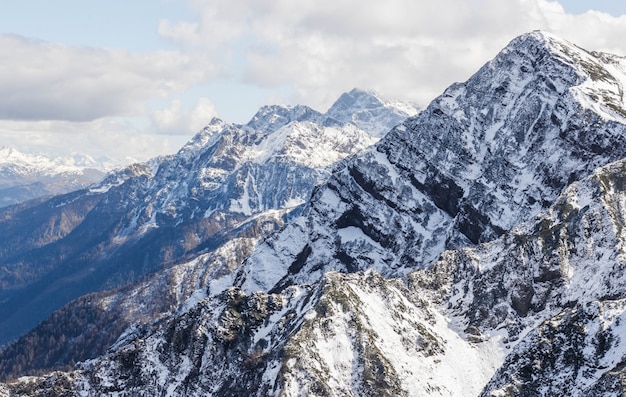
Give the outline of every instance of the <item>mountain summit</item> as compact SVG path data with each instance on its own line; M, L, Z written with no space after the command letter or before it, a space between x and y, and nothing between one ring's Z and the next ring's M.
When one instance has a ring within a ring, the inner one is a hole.
M542 32L534 32L515 39L499 54L466 82L452 85L423 111L393 129L376 145L341 165L323 187L318 190L300 219L291 223L282 234L276 234L257 250L240 273L238 282L248 291L270 290L294 283L312 282L329 270L351 271L375 269L387 277L398 276L432 262L446 249L470 246L496 238L516 225L550 206L564 187L600 166L623 157L626 152L625 118L610 105L619 99L601 89L609 80L620 87L625 75L617 58L591 54L563 40ZM591 103L589 95L601 91L604 99ZM605 76L595 84L598 75Z

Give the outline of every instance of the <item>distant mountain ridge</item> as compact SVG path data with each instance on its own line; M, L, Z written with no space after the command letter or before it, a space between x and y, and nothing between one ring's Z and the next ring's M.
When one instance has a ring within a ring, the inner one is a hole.
M388 126L394 126L402 123L405 119L418 113L418 106L413 104L404 102L387 99L374 92L360 90L355 88L349 92L342 94L339 98L329 109L326 114L330 118L337 120L343 123L351 123L364 130L369 131L371 135L378 137L383 137L389 130Z
M0 207L11 205L39 197L55 195L81 189L100 180L111 167L109 164L97 161L88 156L79 155L63 158L50 158L40 154L36 155L22 153L14 149L6 147L0 147Z

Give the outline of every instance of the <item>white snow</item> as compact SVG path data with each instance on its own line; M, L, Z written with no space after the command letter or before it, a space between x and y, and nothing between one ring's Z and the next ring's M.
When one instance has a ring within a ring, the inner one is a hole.
M417 305L389 281L384 281L371 271L364 274L346 276L342 284L347 296L354 294L357 306L342 307L339 303L331 316L315 320L333 326L332 330L316 327L311 342L320 361L309 364L322 371L327 371L326 382L341 395L343 391L355 393L352 377L362 368L356 368L355 356L361 354L354 350L358 339L366 337L364 342L382 354L400 380L402 388L412 395L468 396L478 394L504 359L504 350L501 343L501 336L497 335L485 342L472 344L466 341L455 331L450 328L447 317L434 307ZM367 330L368 335L356 335L359 331L353 327L354 322ZM442 347L444 351L439 351L435 344ZM383 283L379 289L377 282ZM428 349L433 348L432 354Z
M346 243L350 242L354 243L355 242L363 241L374 247L380 248L380 245L372 240L369 236L365 235L361 229L353 226L352 226L341 229L339 228L337 232L341 240L342 244L346 244Z
M240 198L236 199L231 199L230 204L230 211L235 212L239 212L249 216L253 214L253 211L250 205L251 196L249 189L254 186L254 179L252 175L248 174L246 179L243 185L243 193Z
M287 270L296 256L304 247L308 238L305 229L301 223L305 220L300 218L291 223L280 233L276 235L270 240L272 245L264 244L260 245L253 255L244 266L246 278L241 287L245 291L251 293L257 291L267 291L287 274ZM278 259L276 256L276 251L282 255Z

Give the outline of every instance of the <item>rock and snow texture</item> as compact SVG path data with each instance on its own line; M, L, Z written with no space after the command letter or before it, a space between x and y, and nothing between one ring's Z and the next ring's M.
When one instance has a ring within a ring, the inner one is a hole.
M162 395L216 395L225 396L248 395L317 395L340 396L350 395L393 396L423 394L435 391L441 395L461 395L468 390L476 394L502 359L497 340L473 347L452 330L437 307L421 299L418 291L397 280L386 280L374 272L349 274L329 273L315 286L289 287L279 294L257 293L247 294L237 288L228 289L219 295L202 300L176 317L160 323L156 329L138 329L122 338L109 354L100 359L83 364L72 376L75 380L64 392L80 395L113 395L124 392L139 396ZM65 377L57 374L45 381L49 384ZM20 383L13 390L27 390L27 385ZM463 364L472 364L470 371Z
M626 235L622 225L626 214L626 160L604 166L589 177L568 187L548 210L491 242L471 248L445 252L433 266L412 272L402 279L386 279L373 270L348 274L329 272L313 285L288 286L279 293L247 293L238 288L228 288L218 295L203 298L166 322L128 334L106 357L87 363L70 376L76 379L70 389L89 395L110 395L131 391L139 395L264 395L389 396L433 395L452 396L557 395L620 395L626 347L622 342L625 311L624 246ZM53 375L45 381L65 380L67 375Z
M468 336L490 341L493 332L503 334L502 344L510 353L481 395L487 396L516 395L522 396L541 395L601 396L609 395L606 389L624 376L623 363L626 358L626 346L621 341L623 332L620 318L625 315L626 281L624 270L626 263L626 235L623 228L626 209L623 205L626 199L626 159L601 168L590 177L569 186L550 208L531 221L515 228L497 240L471 248L447 252L426 271L410 274L414 281L447 298L446 311L450 319Z
M400 115L412 111L410 106L388 101L384 102L373 94L355 89L348 94L359 100L348 107L337 110L339 99L325 115L305 106L265 106L245 125L237 125L214 119L174 156L163 161L148 186L147 203L133 216L126 232L130 235L159 225L170 219L221 216L223 212L236 213L248 217L270 210L298 206L308 200L312 187L327 179L333 165L347 156L360 152L377 141L380 131L388 131L402 120ZM376 110L362 128L350 119L366 104Z
M626 318L626 303L624 299L590 302L565 311L545 321L528 335L507 358L504 364L480 396L552 396L556 395L601 397L624 396L624 390L626 350L623 346L623 337L626 333L624 322Z
M453 85L421 113L396 127L376 145L340 164L325 184L315 190L300 216L261 243L236 275L215 280L196 294L176 315L129 331L103 357L83 363L75 371L22 380L5 386L18 396L56 389L73 395L132 395L382 396L422 395L445 396L623 396L626 379L626 345L623 341L626 292L626 120L623 109L624 59L585 51L548 33L535 32L519 37L465 83ZM272 117L270 125L281 125L281 117ZM301 115L307 109L285 109Z

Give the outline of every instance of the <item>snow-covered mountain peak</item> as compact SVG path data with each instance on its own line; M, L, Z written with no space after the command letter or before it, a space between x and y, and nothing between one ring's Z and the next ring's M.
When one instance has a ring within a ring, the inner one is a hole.
M42 154L30 154L22 153L14 148L0 147L0 208L39 197L64 193L83 188L99 180L104 176L104 172L112 168L111 163L106 161L97 161L87 155L73 154L69 156L52 158Z
M30 154L22 153L15 149L7 147L0 147L0 166L11 166L26 173L36 173L48 175L63 173L78 173L87 168L101 168L94 159L88 156L74 155L68 157L58 158L51 158L41 154Z
M307 106L301 105L289 106L291 105L271 105L261 107L257 113L253 117L246 125L251 128L260 132L271 133L292 122L304 121L308 121L320 123L322 119L323 115Z
M370 131L370 134L379 137L383 136L390 128L398 124L408 117L415 115L418 111L417 106L406 102L394 101L385 99L380 95L372 91L368 91L355 88L349 92L342 94L331 106L326 113L326 116L342 123L351 123L365 130Z
M541 49L548 51L555 57L559 58L566 63L576 69L584 69L589 66L586 62L594 62L599 61L605 64L616 62L624 58L614 54L604 53L596 51L590 51L579 46L565 39L550 32L539 30L517 36L502 50L500 54L505 55L515 49L527 48L527 54L535 54L539 55L538 50Z
M8 147L4 146L0 146L0 159L8 158L9 157L13 155L17 152L18 153L15 149Z
M229 123L226 122L214 116L209 123L194 135L194 137L183 146L176 155L186 157L192 157L196 155L205 148L214 144L216 140L218 140L224 129Z
M189 141L180 151L177 157L191 159L196 158L203 153L213 158L215 163L224 165L234 160L238 163L250 162L260 164L278 158L287 159L297 164L313 168L326 167L345 157L345 153L354 153L376 142L379 136L411 115L416 114L416 108L402 102L386 100L371 92L354 89L336 101L327 114L322 114L304 105L271 105L261 107L249 122L244 125L229 123L215 118Z
M325 123L326 117L306 106L288 106L277 105L262 107L248 124L243 125L231 123L215 118L192 138L177 154L164 160L149 179L148 197L155 202L141 214L139 209L135 219L122 231L126 237L138 229L147 230L160 224L158 219L163 219L166 223L181 222L187 217L194 218L202 214L206 217L216 216L223 211L235 214L250 216L272 209L297 206L307 199L313 186L327 178L334 163L375 143L377 139L351 123L337 125ZM123 182L124 178L115 178L116 183Z
M327 167L344 158L346 153L355 153L375 143L377 139L350 123L343 126L332 126L322 125L314 121L305 120L288 123L272 133L260 137L246 152L246 158L252 162L261 164L268 161L274 161L278 159L313 168L320 168Z
M103 179L89 186L90 193L102 193L107 192L112 188L117 187L129 180L140 176L144 176L151 179L158 168L155 163L154 159L144 163L135 163L125 167L121 167L109 172Z
M523 34L514 38L506 47L501 50L498 56L506 56L511 53L517 51L525 51L526 55L535 56L539 59L544 55L539 51L547 51L554 56L566 58L570 58L572 54L579 53L583 53L590 54L590 52L567 40L550 32L540 30L536 30L531 32Z
M342 94L330 107L327 113L331 116L345 114L347 110L363 110L376 108L384 105L383 100L373 91L368 91L357 88L354 88L350 91Z
M268 239L249 259L240 274L241 285L247 290L280 288L293 282L312 282L327 270L355 271L373 268L386 276L401 275L408 270L424 266L436 259L445 249L469 246L494 239L522 221L549 207L567 185L607 163L622 158L626 152L626 124L607 118L594 108L582 106L576 94L586 82L575 65L577 61L565 62L555 49L561 41L539 31L517 38L466 82L453 85L419 114L393 129L374 147L343 163L324 186L318 190L298 222L291 223L283 233Z
M515 38L492 62L499 66L503 61L510 62L516 58L516 54L522 54L526 61L520 64L520 72L525 73L535 73L547 75L546 82L559 92L566 88L570 87L571 93L583 108L590 109L608 120L626 120L624 87L626 86L626 58L610 54L588 51L551 33L540 31L535 31ZM546 57L567 66L568 72L575 83L570 86L562 86L555 84L546 69L536 69L537 65L548 65L545 61Z

